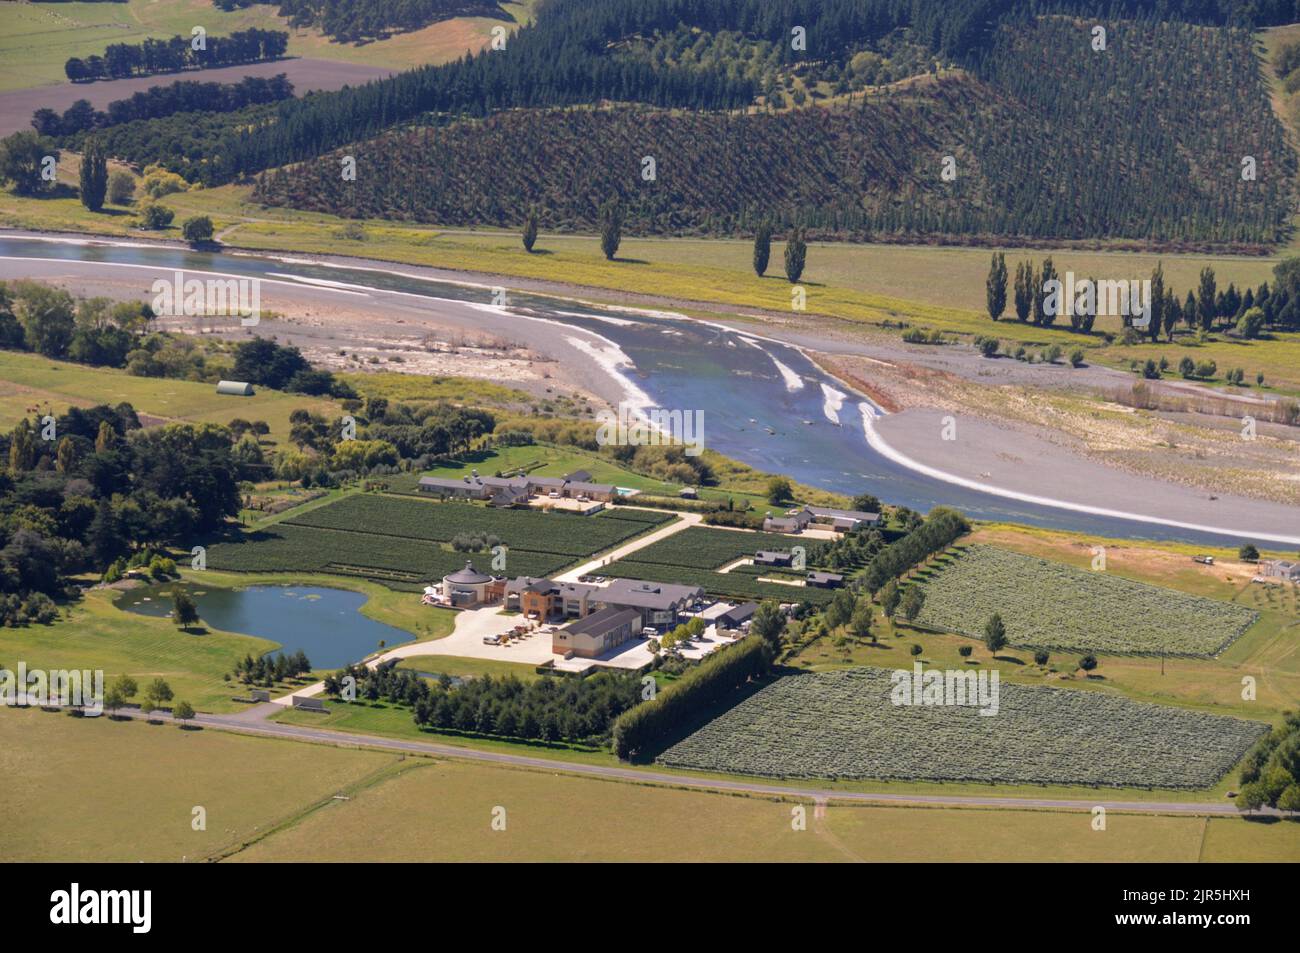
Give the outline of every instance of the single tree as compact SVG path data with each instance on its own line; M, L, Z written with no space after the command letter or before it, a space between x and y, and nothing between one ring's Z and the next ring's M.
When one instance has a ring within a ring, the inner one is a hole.
M0 141L0 183L12 182L16 193L26 195L34 195L47 191L54 183L43 176L45 168L55 169L60 154L52 140L34 131L16 132Z
M1027 322L1033 309L1034 293L1033 285L1034 277L1034 266L1032 261L1024 261L1017 266L1014 289L1014 306L1017 318L1022 323Z
M1086 672L1090 672L1098 666L1098 661L1094 654L1089 653L1080 658L1079 667Z
M1007 287L1008 275L1004 253L994 253L986 283L986 305L991 319L995 321L999 320L1005 309L1007 301Z
M195 712L192 706L186 701L180 701L175 706L172 713L174 719L178 720L182 723L182 727L186 727L186 723L191 719L195 717Z
M118 687L115 685L109 688L105 693L104 700L104 707L114 714L125 705L126 701L125 697Z
M924 590L919 586L910 584L904 593L902 601L902 609L904 617L910 622L916 619L924 604L925 598Z
M1050 659L1050 655L1048 651L1043 649L1035 650L1034 657L1035 663L1040 666L1046 666Z
M902 595L896 580L890 579L880 593L880 602L884 616L891 621L900 606Z
M160 706L167 702L171 701L173 697L173 691L165 680L160 677L156 677L147 689L145 696L146 700L152 701L156 707Z
M80 166L80 196L82 204L91 211L98 212L102 210L107 191L108 177L106 159L98 144L94 140L87 142Z
M522 242L527 252L532 253L538 235L539 223L538 214L535 207L531 207L526 216L522 233Z
M789 479L781 476L775 476L769 482L767 488L767 500L773 504L779 504L791 500L793 491Z
M985 627L984 641L990 652L995 654L1007 645L1006 629L999 615L995 613L989 619Z
M1217 313L1216 304L1216 279L1214 270L1209 266L1205 266L1200 273L1197 301L1197 315L1201 329L1208 332L1212 329L1214 319Z
M620 200L615 196L601 206L599 212L599 222L602 250L607 260L614 260L621 243L621 234L625 214Z
M782 635L786 626L787 619L777 603L769 600L759 604L751 620L750 631L764 641L768 648L768 658L774 658L780 647Z
M772 229L771 225L765 222L759 226L755 236L753 252L753 267L757 276L762 277L765 273L770 261Z
M792 232L786 244L784 256L786 274L790 283L798 283L805 268L807 255L807 248L804 229L796 228Z
M135 184L133 176L124 170L114 170L109 176L108 183L108 200L114 205L129 205L134 200Z
M1159 261L1152 274L1150 282L1150 323L1147 329L1152 343L1157 342L1166 318L1166 295L1162 265Z
M1239 547L1238 555L1242 561L1251 562L1259 561L1260 555L1257 547L1250 543L1246 543Z
M1059 299L1056 307L1049 308L1049 298L1052 297L1048 289L1049 283L1059 280L1052 261L1051 257L1046 257L1043 262L1041 270L1034 280L1033 307L1033 319L1035 324L1045 327L1050 327L1056 320L1059 310Z
M862 597L857 603L850 617L848 628L850 634L859 639L869 637L874 645L877 641L876 635L872 627L873 615L870 600Z
M178 628L185 629L198 623L200 618L195 600L184 590L178 587L172 591L172 601L173 607L172 614L173 622Z
M191 244L199 244L208 242L212 240L214 232L213 224L210 218L206 216L197 216L186 219L182 226L182 237Z

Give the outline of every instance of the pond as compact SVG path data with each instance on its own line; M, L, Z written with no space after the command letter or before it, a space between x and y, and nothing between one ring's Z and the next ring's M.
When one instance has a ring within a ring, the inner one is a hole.
M368 598L362 593L323 587L265 586L231 589L184 586L196 602L203 623L215 629L260 637L278 642L287 655L303 650L315 669L332 669L356 662L378 649L382 640L388 648L414 640L414 634L365 617L359 610ZM170 594L175 585L143 587L126 592L115 604L124 611L164 618L172 611Z

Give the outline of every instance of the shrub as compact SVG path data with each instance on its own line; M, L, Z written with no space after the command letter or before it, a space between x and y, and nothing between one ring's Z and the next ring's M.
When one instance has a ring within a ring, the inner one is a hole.
M1090 672L1096 668L1098 664L1096 656L1090 653L1083 656L1079 662L1079 667L1086 672Z
M964 645L959 647L958 651L960 656L964 658L968 657L972 654L973 650L972 646Z
M187 242L194 243L202 243L211 241L214 233L213 224L210 218L206 216L196 216L185 220L182 226L182 235Z
M119 169L112 172L108 180L108 198L111 203L117 205L127 205L133 201L135 190L134 178L127 172Z
M140 215L141 219L140 228L152 230L160 230L169 226L174 218L174 212L166 207L155 204L148 204L141 209Z
M1069 356L1069 361L1072 367L1078 368L1084 365L1085 361L1085 356L1082 349L1074 349Z

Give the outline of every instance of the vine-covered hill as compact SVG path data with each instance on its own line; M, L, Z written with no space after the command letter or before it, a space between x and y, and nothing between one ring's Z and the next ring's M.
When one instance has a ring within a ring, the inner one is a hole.
M659 234L744 234L764 218L810 226L817 235L881 239L989 236L1014 239L1126 239L1192 247L1265 245L1281 239L1287 226L1296 161L1270 103L1249 32L1165 22L1108 22L1107 50L1094 52L1089 42L1092 22L1056 16L1001 27L974 71L921 79L899 90L778 112L688 112L629 107L505 111L488 118L397 131L264 177L257 190L263 202L352 215L467 225L516 226L533 205L549 229L591 229L600 204L615 194L625 201L629 231ZM357 157L355 182L339 175L344 153ZM942 177L944 156L952 156L955 180ZM1253 158L1255 179L1243 179L1243 158ZM654 180L643 177L645 156L654 158Z

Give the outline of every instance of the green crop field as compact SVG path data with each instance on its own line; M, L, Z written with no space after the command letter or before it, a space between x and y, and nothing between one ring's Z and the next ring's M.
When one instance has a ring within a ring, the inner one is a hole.
M808 547L808 543L787 535L759 532L749 532L703 527L692 527L635 552L637 562L715 570L742 557L751 557L760 550L788 551L795 545Z
M550 576L583 557L608 548L670 520L672 515L641 510L613 510L587 517L569 514L494 509L462 503L442 503L391 496L351 495L242 536L239 540L216 543L207 549L210 568L235 572L278 572L295 571L360 576L399 590L414 590L457 569L470 559L481 571L489 571L492 553L459 553L446 545L458 534L488 534L498 537L506 548L506 575Z
M935 568L924 581L926 601L917 621L923 625L980 638L991 614L1001 615L1010 644L1018 646L1115 653L1138 653L1189 656L1217 656L1256 622L1259 613L1241 606L1137 582L1104 571L1094 572L979 544L962 549Z
M391 588L412 591L463 567L467 560L475 562L477 568L487 571L491 553L470 554L453 551L425 541L281 523L249 534L236 541L218 543L208 548L208 565L214 569L235 572L283 572L294 571L358 576L383 583ZM507 555L508 572L519 575L545 576L558 571L573 560L569 556L512 550Z
M843 671L790 675L776 680L660 755L659 762L673 767L774 777L1034 783L1187 789L1209 787L1233 767L1268 728L1267 724L1138 702L1098 693L1001 683L997 714L984 717L976 706L892 704L890 669L864 668Z
M288 520L286 524L447 543L461 533L484 533L498 536L504 545L514 550L585 557L611 547L637 534L645 524L598 513L592 516L533 510L496 509L464 503L427 501L387 496L351 496ZM673 517L665 512L657 522L666 522Z

